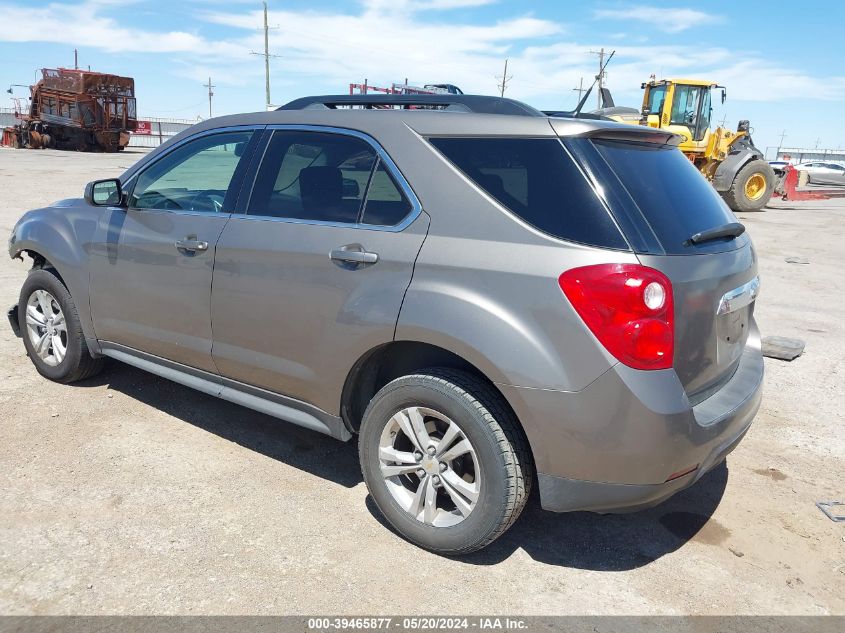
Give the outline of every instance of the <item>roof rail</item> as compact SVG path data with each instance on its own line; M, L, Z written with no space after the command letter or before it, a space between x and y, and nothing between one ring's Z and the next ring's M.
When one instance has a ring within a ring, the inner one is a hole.
M417 107L425 109L446 109L450 111L459 111L477 113L528 116L545 116L542 112L522 102L506 98L479 95L432 94L393 95L373 94L375 95L328 95L303 97L292 101L278 108L278 110L329 109L351 106L360 106L366 109L380 109L398 106L402 109L413 109Z

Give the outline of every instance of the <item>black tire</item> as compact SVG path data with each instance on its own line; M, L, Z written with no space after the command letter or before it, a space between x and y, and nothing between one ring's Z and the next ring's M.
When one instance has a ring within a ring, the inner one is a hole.
M534 476L532 459L524 434L515 417L500 395L488 383L469 373L452 369L434 368L396 379L381 389L372 399L364 414L359 437L359 456L365 481L375 504L393 528L405 538L423 548L444 555L461 555L482 549L494 541L514 523L522 511L529 496ZM420 521L399 505L388 489L379 465L379 440L386 425L396 413L409 406L424 406L439 411L456 423L474 448L481 472L480 491L477 504L461 522L447 527L436 527Z
M737 173L729 190L723 193L723 197L730 208L736 212L758 211L767 205L772 196L776 179L773 168L766 162L758 159L750 161ZM762 194L754 199L749 198L746 192L746 184L754 175L760 175L765 179L766 187Z
M93 358L88 348L74 301L53 268L31 270L21 289L18 312L22 335L27 354L37 370L43 376L58 383L70 383L91 377L102 371L103 358ZM64 314L66 325L66 352L64 358L55 366L48 364L39 357L29 336L26 323L27 301L36 290L45 290L53 296Z

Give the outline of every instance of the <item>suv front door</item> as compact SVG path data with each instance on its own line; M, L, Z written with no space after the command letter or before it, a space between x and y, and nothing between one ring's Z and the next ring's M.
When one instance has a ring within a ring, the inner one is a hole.
M129 204L127 209L110 208L105 211L91 257L90 297L92 316L97 337L103 345L116 344L138 350L191 367L216 373L211 354L210 298L215 246L232 209L240 182L239 165L253 134L252 130L233 130L203 135L181 144L145 168L128 184Z
M213 359L222 376L314 405L333 415L339 414L339 395L350 368L366 351L393 340L398 313L428 227L428 217L388 156L371 139L346 131L285 128L274 130L259 165L245 213L233 215L218 242L212 296L214 335Z

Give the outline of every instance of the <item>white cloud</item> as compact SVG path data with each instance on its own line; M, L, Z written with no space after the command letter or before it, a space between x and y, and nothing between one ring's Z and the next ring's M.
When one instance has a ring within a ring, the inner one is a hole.
M364 0L363 4L370 10L379 12L390 11L400 12L406 11L447 10L465 8L473 8L490 4L494 4L497 0Z
M698 10L685 8L666 8L640 5L626 8L614 9L604 9L594 11L594 17L598 19L605 19L619 21L638 21L647 23L666 33L678 33L691 28L723 21L722 17L707 13Z
M0 3L0 11L6 24L37 24L38 28L2 29L0 41L17 42L51 42L82 46L89 46L111 52L177 53L191 55L231 54L239 48L228 42L214 42L208 41L194 33L183 31L152 31L122 26L113 19L99 14L100 9L105 5L133 4L133 0L92 0L79 4L65 4L55 3L39 8Z

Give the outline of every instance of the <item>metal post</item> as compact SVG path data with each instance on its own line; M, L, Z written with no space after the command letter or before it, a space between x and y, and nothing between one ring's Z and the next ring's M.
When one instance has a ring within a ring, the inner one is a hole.
M212 84L211 77L208 78L208 84L203 85L208 88L209 113L209 118L212 118L212 98L214 94L212 90L215 86Z
M270 56L269 51L269 37L268 12L267 1L263 2L264 32L264 45L265 67L265 81L266 103L266 108L269 109L271 103L270 82L269 60Z
M576 103L580 103L583 92L584 91L583 86L583 77L581 77L579 82L579 86L571 90L576 91L578 92L578 98Z
M602 93L604 74L603 66L604 62L604 48L601 48L599 55L599 72L598 81L597 104L597 109L601 109L602 105Z

